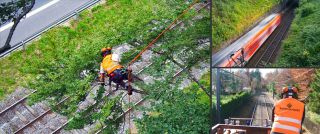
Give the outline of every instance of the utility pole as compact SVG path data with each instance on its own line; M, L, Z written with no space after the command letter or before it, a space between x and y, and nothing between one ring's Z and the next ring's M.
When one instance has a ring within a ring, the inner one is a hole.
M216 108L217 112L216 110L217 118L217 123L220 123L221 121L220 115L221 111L220 102L220 92L221 88L220 73L220 68L217 68L216 83Z
M213 95L213 77L214 79L213 74L214 74L213 71L214 68L211 66L212 64L212 56L210 56L210 68L211 68L210 71L210 87L211 85L210 92L210 111L209 109L210 113L209 117L211 124L212 127L214 124L214 120L213 107L213 102L212 104L213 97L212 99ZM210 11L210 18L212 18L213 5L212 0L209 0L210 4L211 2ZM210 42L212 42L213 39L211 35L210 38ZM213 44L211 43L210 44L210 48L213 48ZM210 21L210 25L212 25L212 23L214 22ZM212 30L211 33L212 35Z
M209 95L210 93L210 113L209 117L211 125L212 127L214 125L214 121L213 106L213 101L212 103L213 99L213 94L214 86L211 86L210 91ZM214 79L213 75L215 74L212 73L213 69L212 67L210 73L211 78L210 81L210 85L213 85L213 79L214 81L213 77Z
M273 98L274 100L275 90L275 84L276 83L272 82L272 90Z

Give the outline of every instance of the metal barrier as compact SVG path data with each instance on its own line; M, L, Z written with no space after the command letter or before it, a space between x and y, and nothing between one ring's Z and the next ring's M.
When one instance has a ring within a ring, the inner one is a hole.
M66 21L72 17L76 16L77 17L79 13L88 8L92 6L101 1L102 0L93 0L88 2L82 6L76 9L70 13L64 16L58 20L50 24L46 27L41 29L39 32L35 33L27 38L11 47L10 49L0 54L0 58L2 58L6 56L15 50L21 47L24 49L25 49L25 44L31 41L39 36L43 33L56 26Z
M210 131L210 134L221 134L228 133L233 134L231 133L252 134L269 134L271 130L271 128L269 127L261 127L251 126L235 125L220 124L216 124Z

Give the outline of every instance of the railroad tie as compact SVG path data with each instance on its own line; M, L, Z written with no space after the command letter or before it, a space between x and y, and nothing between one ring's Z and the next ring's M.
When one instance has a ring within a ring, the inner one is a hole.
M37 114L29 105L25 105L26 109L34 116L38 115Z
M23 116L19 111L15 111L15 113L21 121L25 122L29 122L28 121L26 118L26 117Z

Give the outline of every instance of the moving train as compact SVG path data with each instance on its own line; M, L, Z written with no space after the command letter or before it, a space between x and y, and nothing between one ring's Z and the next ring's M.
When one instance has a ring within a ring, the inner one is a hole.
M230 57L226 57L224 61L218 66L222 67L233 67L237 66L240 67L245 65L247 60L248 62L250 59L254 54L261 46L267 39L278 26L280 25L282 17L282 13L275 13L270 15L262 21L254 28L242 37L236 42L234 43L237 43L242 47L234 53L230 54Z

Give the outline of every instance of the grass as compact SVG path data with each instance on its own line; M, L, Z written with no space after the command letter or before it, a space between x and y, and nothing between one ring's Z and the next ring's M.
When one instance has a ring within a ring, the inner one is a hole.
M300 0L300 7L296 10L295 14L296 14L290 29L288 37L284 41L282 45L281 52L279 58L274 66L289 67L319 67L320 63L319 62L320 53L319 55L320 47L320 23L319 25L320 17L320 9L318 8L320 5L320 0Z
M239 36L251 25L267 12L279 2L279 0L217 0L213 2L213 13L212 11L213 16L212 20L213 20L212 28L213 32L212 36L213 40L213 50L216 50L220 48L224 42Z
M320 124L320 115L315 113L311 111L307 111L307 115L310 119L310 120L316 124Z

